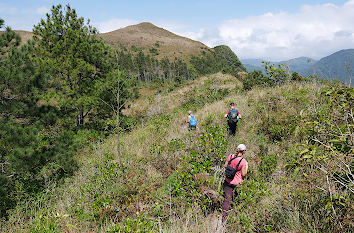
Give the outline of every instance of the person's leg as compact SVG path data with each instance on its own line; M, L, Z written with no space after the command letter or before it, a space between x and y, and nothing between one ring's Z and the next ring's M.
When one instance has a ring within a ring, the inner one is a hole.
M225 197L223 207L223 215L222 220L225 221L228 215L228 212L230 208L231 202L231 201L233 198L233 193L234 189L226 184L226 182L225 181L223 186L224 188L224 193Z
M229 120L228 122L228 134L231 135L232 135L232 124Z
M231 124L231 135L235 135L236 129L236 124L237 123L233 122Z

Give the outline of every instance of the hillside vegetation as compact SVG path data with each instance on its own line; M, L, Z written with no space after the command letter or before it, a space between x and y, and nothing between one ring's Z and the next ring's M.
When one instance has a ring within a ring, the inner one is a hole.
M112 232L214 232L218 230L249 232L328 232L350 232L353 227L353 160L352 117L353 90L319 83L296 83L270 88L255 89L245 93L234 77L217 74L201 78L172 92L149 96L149 101L140 101L138 105L147 119L130 132L122 136L121 143L123 153L121 158L117 157L115 140L114 136L102 143L96 143L76 156L80 168L73 177L66 179L63 185L48 188L45 193L34 199L23 203L11 212L7 230L13 232L21 230L26 232L37 231L73 232L77 231ZM250 169L248 177L238 190L239 194L225 228L221 228L218 220L222 198L223 165L226 155L233 152L239 143L246 143L248 150L245 158L249 161ZM230 100L235 102L243 115L236 137L227 137L223 115ZM195 109L200 123L196 132L188 132L185 122L187 109Z
M176 57L158 59L137 47L131 50L122 45L116 50L97 37L97 30L85 22L68 4L64 9L59 5L52 7L51 12L33 28L34 38L21 46L20 36L8 28L0 37L0 232L9 232L353 232L354 190L353 134L354 126L353 103L354 90L343 85L324 81L312 76L302 77L281 65L265 64L266 76L258 71L247 73L235 54L226 46L218 46L190 57L188 62ZM222 223L220 218L223 199L224 164L227 154L234 153L239 143L247 144L245 158L249 163L249 172L244 182L237 189L238 193L233 202L233 208L226 222ZM243 117L239 122L236 136L228 136L224 115L230 102L235 102ZM197 131L188 131L186 122L188 109L194 111L198 120ZM4 27L4 21L0 19L0 27ZM142 24L156 30L154 26Z

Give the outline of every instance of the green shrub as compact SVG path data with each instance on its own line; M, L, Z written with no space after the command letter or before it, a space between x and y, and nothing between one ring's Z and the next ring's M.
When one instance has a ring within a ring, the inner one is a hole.
M270 86L271 84L271 80L265 76L263 75L262 71L258 70L251 71L253 72L247 74L247 77L242 80L244 90L251 90L253 87L258 86L264 86L262 87Z
M275 155L269 154L271 155L261 156L260 155L261 161L261 163L259 167L258 166L259 171L265 179L269 179L271 174L277 169L278 157L279 156Z

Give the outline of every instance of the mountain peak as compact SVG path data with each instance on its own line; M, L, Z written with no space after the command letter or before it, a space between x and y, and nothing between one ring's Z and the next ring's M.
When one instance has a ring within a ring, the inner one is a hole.
M140 23L135 25L131 25L127 27L132 27L147 28L145 29L151 28L149 29L154 28L160 28L155 25L149 22L142 22Z
M129 48L132 46L145 49L151 48L155 48L158 53L157 58L170 57L178 57L183 59L192 55L197 55L204 51L210 48L198 41L193 40L182 36L177 35L165 29L159 27L149 22L143 22L138 24L125 27L111 32L99 34L100 37L113 47L118 47L122 45Z
M127 32L131 34L136 33L138 34L141 33L149 35L149 36L154 35L161 37L163 36L168 37L179 37L179 36L169 31L159 27L149 22L143 22L135 25L131 25L124 28L119 29L112 32L118 32L118 33L126 31Z

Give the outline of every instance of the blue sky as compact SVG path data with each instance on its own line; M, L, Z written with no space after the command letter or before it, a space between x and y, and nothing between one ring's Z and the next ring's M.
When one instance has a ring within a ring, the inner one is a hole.
M158 26L165 28L177 34L201 41L210 47L222 44L229 45L240 58L260 58L276 60L287 59L302 56L307 56L317 59L330 54L341 49L354 48L354 0L296 0L255 0L251 1L231 0L221 0L217 1L205 0L182 0L176 1L148 0L144 1L140 0L110 1L106 0L94 1L74 0L70 1L48 0L0 0L0 18L4 18L6 25L17 30L31 30L52 6L58 4L66 5L68 3L77 10L78 15L91 20L91 24L97 27L100 32L105 32L115 30L125 26L145 21L151 22Z

